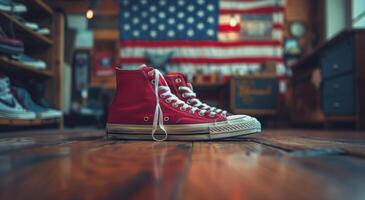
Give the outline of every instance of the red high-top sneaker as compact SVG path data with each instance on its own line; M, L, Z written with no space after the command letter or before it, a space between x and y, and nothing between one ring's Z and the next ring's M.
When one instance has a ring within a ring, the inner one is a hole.
M117 68L116 73L117 88L115 96L109 111L108 121L106 129L109 136L124 139L146 139L163 140L167 139L172 140L207 140L225 138L239 136L257 132L257 127L245 123L228 121L227 118L216 113L190 106L172 94L164 78L158 70L143 65L135 70L125 70Z
M221 116L225 117L230 121L241 121L241 123L246 123L252 125L259 133L261 130L261 124L256 118L246 115L234 115L224 110L214 107L210 106L205 103L201 102L197 97L196 99L196 93L194 93L193 88L191 83L189 83L185 74L177 72L171 72L164 76L170 88L172 93L185 102L190 105L194 107L198 108L202 110L206 110L209 112L214 112L221 115Z

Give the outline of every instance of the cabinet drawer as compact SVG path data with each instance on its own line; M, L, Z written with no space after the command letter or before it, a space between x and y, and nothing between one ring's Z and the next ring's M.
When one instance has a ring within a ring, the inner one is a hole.
M354 84L353 73L336 78L326 81L324 81L323 86L323 96L324 98L332 96L339 96L346 95L350 96L354 95Z
M322 75L324 79L325 79L338 75L351 71L354 67L354 62L353 45L352 38L349 38L336 44L332 46L324 51L321 57Z
M349 85L347 85L347 87L338 86L340 87L338 88L333 89L333 84L337 84L349 79L349 77L343 77L345 78L339 78L338 80L330 81L329 80L329 84L325 83L323 94L323 112L327 115L353 115L355 112L355 96L353 85L353 83ZM339 92L334 92L337 90Z

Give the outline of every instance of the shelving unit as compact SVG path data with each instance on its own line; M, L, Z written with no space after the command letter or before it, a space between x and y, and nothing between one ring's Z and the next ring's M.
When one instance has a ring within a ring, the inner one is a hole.
M46 69L46 70L35 69L34 67L27 65L24 64L16 60L10 59L6 57L2 56L0 56L0 68L10 73L15 72L23 72L31 76L38 76L42 77L51 78L53 75L51 71Z
M63 109L62 93L63 71L63 62L64 58L63 54L64 46L64 17L61 13L54 12L52 8L43 0L19 0L17 1L27 6L28 12L21 15L25 18L25 19L38 24L42 27L46 27L49 28L51 33L48 35L42 35L30 29L10 13L0 12L0 23L3 29L11 27L12 29L10 36L14 37L16 39L23 41L25 49L25 54L35 58L44 60L47 64L47 69L37 69L31 66L24 64L5 55L0 55L0 71L9 76L11 80L17 80L25 78L34 79L44 84L46 88L45 97L52 107L58 109ZM63 127L63 118L47 119L21 120L0 118L0 126L4 125L19 126L39 126L53 124L58 124L59 127Z
M56 119L58 118L50 119L41 119L27 120L23 120L15 119L17 120L11 119L0 118L0 124L5 124L15 126L35 126L46 125L51 124L60 123L62 119Z
M26 15L24 15L28 18L33 19L39 19L47 17L52 17L52 16L54 13L53 9L46 3L42 0L33 0L34 3L28 3L33 1L31 0L17 0L17 2L21 2L22 3L27 4L28 9L29 9L35 12L34 13Z
M0 12L0 20L1 24L8 24L12 23L14 26L15 36L16 34L17 38L22 40L26 46L33 46L31 47L38 46L43 46L41 47L47 46L51 46L54 42L49 38L40 34L39 34L23 25L23 24L14 17L6 13Z

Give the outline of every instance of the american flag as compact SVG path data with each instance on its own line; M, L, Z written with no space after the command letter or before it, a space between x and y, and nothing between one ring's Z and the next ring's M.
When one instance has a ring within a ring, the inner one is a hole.
M120 65L125 68L132 68L142 63L146 63L148 55L162 56L171 56L167 65L167 69L192 73L198 70L205 72L218 71L227 74L245 71L250 68L256 68L264 62L271 61L282 62L283 12L284 4L283 0L220 0L120 0ZM243 15L249 17L253 14L255 15L268 16L272 20L270 26L270 37L263 39L248 39L243 37L242 25Z

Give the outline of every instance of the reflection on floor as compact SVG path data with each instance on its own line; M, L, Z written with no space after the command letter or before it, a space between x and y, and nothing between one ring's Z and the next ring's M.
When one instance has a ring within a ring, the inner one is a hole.
M249 136L245 139L214 142L174 142L120 141L104 139L104 131L82 130L62 131L47 131L27 133L18 133L0 134L0 199L135 199L300 199L365 199L365 133L357 132L345 132L286 130L268 130L261 134Z

